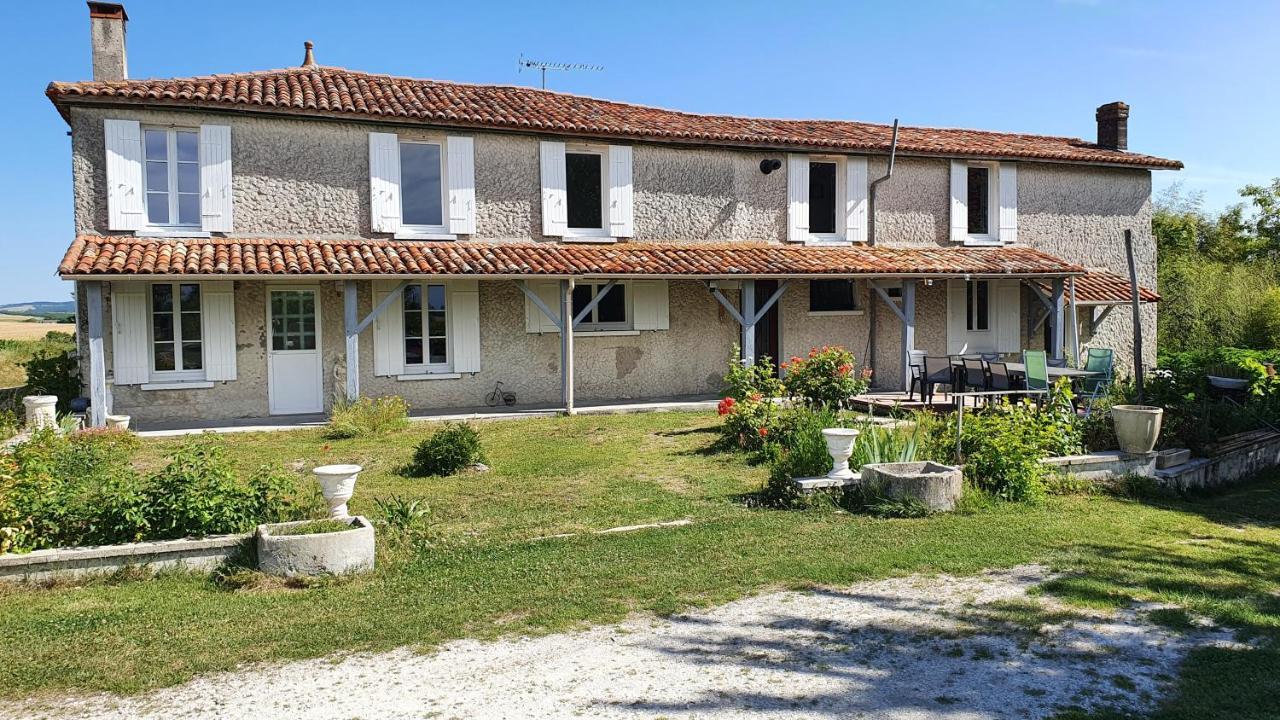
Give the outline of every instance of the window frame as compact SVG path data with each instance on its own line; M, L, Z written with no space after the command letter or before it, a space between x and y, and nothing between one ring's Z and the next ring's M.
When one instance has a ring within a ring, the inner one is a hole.
M205 354L208 333L206 325L206 295L203 283L197 282L173 281L171 282L151 282L146 284L147 324L148 377L156 381L172 382L187 381L202 381L206 379L207 373ZM200 357L201 367L197 369L179 369L181 365L183 340L182 336L181 321L180 288L184 285L194 285L199 289L200 303ZM163 341L171 343L175 350L175 370L157 370L155 364L155 347L157 343L154 336L155 311L154 306L154 290L155 286L168 286L172 293L172 308L169 312L173 317L173 341Z
M966 233L965 245L1001 245L999 230L1000 207L999 202L999 162L991 161L966 161L965 209L966 213L965 222L966 232L968 227L968 215L971 210L968 200L969 192L968 173L967 169L978 167L987 169L987 222L988 232L983 234Z
M847 232L847 210L848 198L846 156L840 155L808 155L807 159L810 165L809 174L809 191L805 201L810 213L806 220L810 227L806 240L807 244L818 245L848 245ZM834 233L814 233L811 228L812 188L812 166L815 163L835 164Z
M624 320L620 322L600 322L594 319L598 317L598 304L586 318L574 328L574 333L609 332L625 332L632 331L634 327L633 294L629 287L630 283L619 280L609 292L611 296L620 289L624 292ZM596 297L600 288L608 284L608 280L588 280L575 283L575 289L587 286L592 287L592 300ZM578 312L574 310L575 318Z
M162 233L181 233L193 230L200 231L203 227L203 180L201 170L201 157L200 129L183 126L140 125L140 140L141 146L143 218L145 230ZM147 185L147 163L152 161L148 160L146 152L146 135L148 131L166 133L166 167L168 218L171 222L153 223L150 219L150 191ZM196 142L196 174L197 188L195 193L197 204L197 220L193 223L172 222L179 216L178 165L193 161L179 161L177 154L177 136L180 132L194 134Z
M857 315L862 313L862 309L859 303L857 280L850 278L841 278L819 279L815 278L809 281L809 302L807 315L812 316L826 316ZM813 292L814 284L821 282L848 282L850 286L850 307L839 309L813 309Z
M399 349L402 359L403 375L426 375L449 374L453 372L454 349L453 334L453 314L450 309L450 287L448 282L411 282L405 289L414 286L421 288L422 308L415 311L404 309L404 292L400 292L399 310L401 314L401 327ZM432 337L440 337L430 335L429 328L427 302L430 286L438 286L442 288L444 295L445 334L443 338L445 342L445 363L435 363L427 362L430 355L429 342ZM408 363L406 342L414 337L423 341L423 363ZM407 333L407 324L405 317L408 312L419 312L422 316L422 335L410 337Z
M400 166L401 187L399 197L401 223L400 228L395 234L396 239L456 239L456 235L450 232L449 224L448 144L447 137L431 135L412 138L397 137L397 161ZM405 216L404 159L401 150L405 144L436 145L440 147L440 191L441 225L433 225L411 224L403 221Z
M975 280L966 280L965 294L966 298L966 333L992 333L992 321L993 289L991 280L977 279ZM986 299L985 328L977 328L975 321L978 317L980 306L978 298L978 289L981 284L986 286Z
M610 154L608 145L576 143L565 143L564 187L566 208L564 240L581 239L599 240L612 238L609 210L610 170ZM600 157L601 211L601 228L578 228L570 225L568 211L570 184L568 174L568 156L572 154L583 155L587 154L596 155Z

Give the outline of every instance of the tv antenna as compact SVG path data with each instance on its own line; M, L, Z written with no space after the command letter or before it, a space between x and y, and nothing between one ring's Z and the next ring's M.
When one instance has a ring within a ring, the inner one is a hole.
M567 63L545 62L524 58L522 53L517 63L520 71L526 68L537 70L541 72L541 88L546 90L546 74L548 70L559 71L604 71L604 66L578 63Z

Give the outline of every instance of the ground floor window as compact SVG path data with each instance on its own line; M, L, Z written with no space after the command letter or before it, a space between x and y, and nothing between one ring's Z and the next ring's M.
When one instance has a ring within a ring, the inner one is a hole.
M631 319L628 308L627 287L621 282L614 284L591 311L583 319L576 329L583 331L627 330L631 328ZM575 318L598 295L602 292L608 282L584 282L575 285L573 293L573 310Z
M990 281L981 280L975 281L966 281L966 322L968 331L987 331L990 327Z
M449 364L448 315L446 286L442 284L409 284L403 291L404 362L407 370L415 370L419 372L447 371Z
M853 280L812 280L809 284L809 312L831 312L852 311L856 309L855 285Z
M151 369L153 373L171 377L183 374L199 374L203 369L203 347L201 289L198 283L165 283L151 285L149 300L151 344Z

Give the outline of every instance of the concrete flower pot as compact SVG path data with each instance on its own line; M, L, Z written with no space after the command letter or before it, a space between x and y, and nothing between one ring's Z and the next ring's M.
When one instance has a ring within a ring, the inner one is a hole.
M1134 454L1143 454L1152 452L1160 433L1162 421L1163 409L1158 407L1141 405L1116 405L1111 407L1111 415L1121 451Z
M331 517L337 519L349 517L347 503L353 494L355 485L362 467L353 463L343 465L329 465L316 467L312 472L320 486L324 498L330 509Z
M109 429L123 431L128 430L132 416L126 415L108 415L105 417L106 427Z
M827 445L827 449L833 460L833 467L826 477L832 480L849 480L855 477L855 473L849 468L849 460L852 454L854 444L860 431L855 429L837 428L822 429L822 433Z
M895 499L916 499L931 511L938 512L954 510L956 503L961 496L963 484L961 469L929 461L919 462L879 463L865 465L861 468L862 484Z
M373 570L375 560L375 535L373 525L361 515L342 519L349 523L350 529L336 532L296 535L284 535L276 534L282 529L316 521L305 521L259 525L257 529L256 544L259 570L266 574L290 577L301 576L353 574Z
M34 431L47 428L57 428L56 407L57 397L52 395L37 395L23 397L23 404L25 409L26 427L29 431Z

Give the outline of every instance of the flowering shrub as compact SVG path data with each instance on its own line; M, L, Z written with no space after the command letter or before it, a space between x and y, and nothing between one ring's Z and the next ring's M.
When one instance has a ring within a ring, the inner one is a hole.
M825 346L811 350L806 358L793 357L781 366L787 373L785 384L788 395L794 399L799 399L809 406L836 409L847 407L851 398L865 391L869 383L870 373L868 368L859 372L855 368L855 357L851 352L841 346Z
M760 357L755 364L745 365L737 359L739 354L736 347L729 360L729 368L724 378L725 396L717 406L718 413L723 418L722 435L726 440L739 447L754 451L762 449L769 439L776 419L775 401L782 393L783 385L773 374L771 358Z

